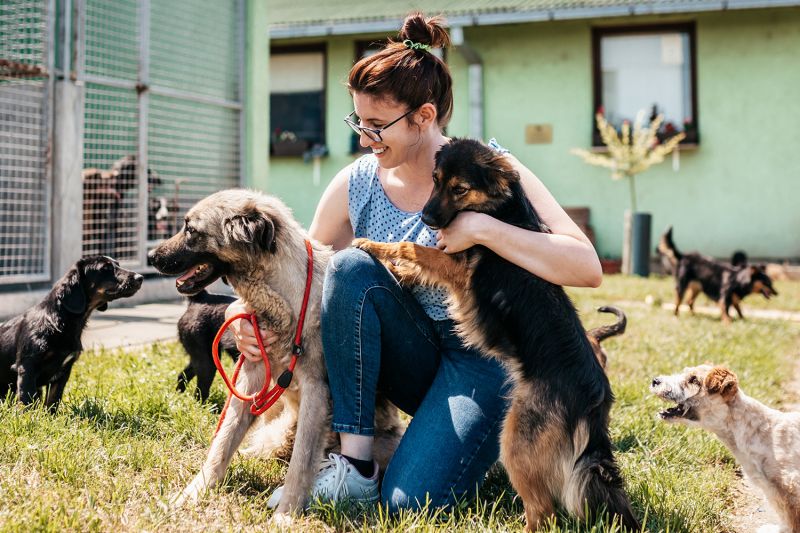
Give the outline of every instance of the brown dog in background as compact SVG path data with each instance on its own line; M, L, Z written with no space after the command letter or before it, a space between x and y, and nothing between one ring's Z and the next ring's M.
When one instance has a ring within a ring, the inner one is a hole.
M394 273L401 283L442 285L450 289L449 309L465 342L499 359L508 368L513 381L512 404L504 422L501 439L501 457L513 486L523 501L528 529L534 530L554 513L556 501L574 515L583 516L586 507L592 515L605 509L630 529L639 529L614 458L608 431L609 413L613 399L610 384L572 304L562 287L548 282L511 263L483 246L474 246L462 252L452 254L407 242L381 243L358 239L353 244L377 257ZM547 231L524 192L518 174L503 155L476 141L453 139L436 154L433 192L423 211L422 220L433 229L446 227L460 211L470 210L488 214L503 221L533 231Z
M661 237L657 248L664 262L672 267L675 280L675 316L679 315L679 307L687 294L690 311L694 313L694 304L697 296L702 292L719 305L722 322L731 323L729 310L732 305L740 318L744 318L739 304L747 295L759 293L768 299L778 294L772 284L772 280L766 273L765 266L747 265L746 256L741 251L734 255L730 266L695 252L683 254L676 247L672 238L672 227L669 227Z

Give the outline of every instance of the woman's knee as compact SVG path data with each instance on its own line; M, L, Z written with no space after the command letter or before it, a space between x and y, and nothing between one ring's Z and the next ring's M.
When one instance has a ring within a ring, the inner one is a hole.
M355 248L346 248L334 254L328 264L325 276L323 298L328 299L344 292L352 292L354 288L368 284L373 284L378 279L389 274L383 266L365 251Z
M409 510L416 511L422 509L430 509L435 508L427 493L423 496L411 495L397 485L392 483L387 483L385 479L381 487L381 504L391 514L395 514L403 510Z

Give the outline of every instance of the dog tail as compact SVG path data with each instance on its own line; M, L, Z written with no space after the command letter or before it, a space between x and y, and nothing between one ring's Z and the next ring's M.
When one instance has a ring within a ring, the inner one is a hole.
M574 449L583 451L576 460L568 481L563 501L568 511L591 522L597 516L586 516L586 512L593 513L607 512L611 517L616 516L619 523L630 531L641 531L641 526L633 511L628 495L625 491L622 477L611 450L611 444L606 434L599 427L589 428L587 422L580 422L573 436L573 444L579 446ZM585 447L579 448L581 439L585 442Z
M683 256L676 247L672 239L672 226L669 226L661 237L657 247L657 251L664 255L672 266L674 268Z
M598 312L610 313L615 315L618 319L616 323L610 325L602 326L587 331L587 335L593 338L599 343L607 338L622 334L626 331L627 319L625 314L620 308L613 306L603 306L598 308Z

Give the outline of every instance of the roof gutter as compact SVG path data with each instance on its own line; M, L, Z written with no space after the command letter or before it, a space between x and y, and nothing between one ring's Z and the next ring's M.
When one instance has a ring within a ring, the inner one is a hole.
M452 44L466 61L468 65L468 107L469 111L468 128L469 136L474 139L482 140L484 136L484 103L483 80L483 62L478 53L465 40L462 26L455 26L451 24L450 33Z
M511 24L544 21L650 15L657 14L672 14L743 9L788 7L800 6L800 0L683 0L674 2L662 2L654 1L637 5L626 5L577 8L565 8L458 15L447 15L448 24L453 27ZM360 34L367 33L393 33L401 26L403 19L399 16L364 20L326 21L317 21L275 24L270 27L270 37L276 39Z

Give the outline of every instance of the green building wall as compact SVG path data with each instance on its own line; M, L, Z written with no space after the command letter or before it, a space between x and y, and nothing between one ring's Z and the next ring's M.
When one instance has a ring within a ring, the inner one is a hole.
M465 28L466 39L481 55L484 63L485 133L507 147L543 181L563 206L589 206L599 254L615 258L621 254L623 212L628 206L628 184L623 181L612 181L606 170L588 166L568 151L574 147L589 147L592 125L591 30L593 26L695 21L700 146L680 151L679 170L674 172L670 159L636 178L639 210L653 213L653 242L667 225L673 225L676 243L683 250L695 249L724 258L736 249L744 249L753 257L800 258L800 185L800 119L800 8L783 9L715 12L695 15L550 22ZM327 99L326 136L331 155L322 161L322 178L319 186L312 183L312 166L297 159L271 158L266 190L285 199L303 224L309 225L316 205L328 181L354 157L349 154L350 133L341 120L353 107L343 83L355 55L355 41L373 36L351 36L327 38ZM447 52L455 83L455 111L447 133L458 136L468 132L466 65L455 49ZM552 124L552 144L529 145L524 142L526 124Z

